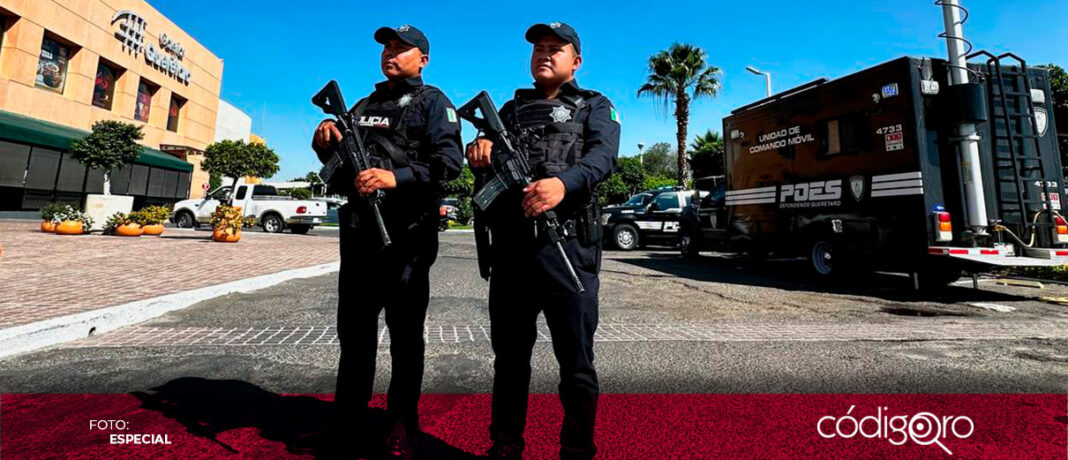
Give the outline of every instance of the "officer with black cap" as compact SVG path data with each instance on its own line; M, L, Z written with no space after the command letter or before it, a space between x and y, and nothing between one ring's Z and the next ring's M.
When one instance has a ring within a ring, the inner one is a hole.
M530 64L535 88L517 90L513 99L502 106L499 114L511 133L516 135L535 175L535 181L519 193L499 197L486 213L491 237L489 306L492 347L495 353L490 458L522 458L532 352L537 336L537 314L544 313L561 376L559 392L565 415L561 432L561 458L588 459L595 455L594 431L599 387L593 360L593 340L598 321L599 270L601 254L599 213L594 188L611 174L617 156L620 131L619 116L609 100L598 92L580 88L573 76L583 63L579 35L567 24L557 22L530 26L525 38L534 45ZM531 218L553 208L570 235L563 246L586 290L580 294L573 285L559 253L534 228ZM494 150L491 140L479 138L467 146L467 158L479 177L486 178Z
M424 368L423 330L429 299L429 271L436 258L441 184L458 177L462 164L460 128L453 104L440 89L423 83L420 74L429 61L429 42L422 32L411 25L379 28L373 38L383 45L380 67L387 80L375 85L375 91L352 107L374 167L336 183L343 184L334 191L349 196L349 203L339 210L341 262L338 299L338 333L341 349L335 400L336 411L330 433L333 440L357 437L368 431L368 403L371 399L378 348L378 317L383 308L390 336L392 375L388 392L388 411L392 424L386 444L386 456L405 457L412 455L406 439L418 429L417 409ZM342 137L332 121L323 121L314 132L313 148L324 162ZM360 198L381 189L386 193L380 210L393 243L383 248L375 221ZM353 445L344 445L349 454L358 454ZM327 452L340 446L327 444Z

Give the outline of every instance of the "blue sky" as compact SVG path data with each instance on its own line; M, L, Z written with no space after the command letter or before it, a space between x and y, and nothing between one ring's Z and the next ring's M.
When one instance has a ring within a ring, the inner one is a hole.
M702 1L693 3L633 1L539 3L467 1L434 2L149 0L151 4L224 60L222 97L253 117L253 132L262 135L282 158L278 179L289 179L320 167L309 145L311 132L322 116L309 100L328 80L337 78L349 104L368 93L382 77L378 67L379 46L371 37L378 26L412 24L423 30L431 40L431 61L423 76L428 83L441 87L457 106L486 88L500 106L516 88L530 86L529 46L522 35L533 22L569 22L581 35L585 62L577 77L582 86L602 92L612 100L624 120L620 155L635 155L637 143L675 142L675 121L654 99L635 96L644 79L648 57L677 41L702 46L710 64L722 69L722 94L691 106L690 139L708 129L720 132L723 118L732 109L764 97L764 78L744 71L748 64L772 73L773 90L781 91L821 77L838 77L904 55L945 57L945 42L936 36L942 31L941 9L929 1ZM995 1L963 0L971 15L964 32L978 49L1015 52L1034 64L1053 62L1068 66L1068 0ZM475 135L471 126L463 125L465 141Z

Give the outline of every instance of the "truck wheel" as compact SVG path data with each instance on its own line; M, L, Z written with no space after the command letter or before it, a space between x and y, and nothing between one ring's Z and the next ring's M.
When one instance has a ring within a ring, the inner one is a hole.
M178 228L195 228L197 224L194 216L191 212L187 211L179 211L175 217L175 223Z
M305 224L294 224L289 226L290 230L295 234L299 234L302 235L306 234L311 230L312 226Z
M265 232L272 233L281 233L284 228L284 224L282 220L278 215L272 214L268 214L262 218L262 226Z
M810 251L809 258L811 268L815 274L821 277L828 277L837 273L835 270L835 252L834 245L826 240L818 240L813 243Z
M613 239L615 244L618 249L626 251L632 250L638 247L639 237L638 231L633 225L627 224L621 224L616 226L613 232Z

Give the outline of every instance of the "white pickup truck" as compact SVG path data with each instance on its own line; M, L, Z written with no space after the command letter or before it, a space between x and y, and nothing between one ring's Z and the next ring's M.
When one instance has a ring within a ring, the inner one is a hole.
M180 228L193 228L201 224L209 224L212 213L221 202L233 194L233 206L241 206L244 216L255 216L258 224L267 232L280 233L286 228L297 234L306 234L315 226L325 222L327 214L327 204L321 201L300 200L285 196L278 196L277 190L271 186L245 184L239 180L235 194L230 186L220 187L201 199L184 200L175 204L171 220Z

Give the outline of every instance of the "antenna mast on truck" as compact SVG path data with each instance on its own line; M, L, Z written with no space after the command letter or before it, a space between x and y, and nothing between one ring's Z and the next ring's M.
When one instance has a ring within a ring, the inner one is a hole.
M980 165L979 144L980 139L974 122L965 122L958 125L959 159L965 194L966 224L977 235L985 235L988 224L982 172ZM968 11L960 5L959 0L938 0L934 4L942 6L945 30L940 36L946 38L950 82L952 86L969 84L969 70L966 63L966 56L972 46L963 36L963 23L968 19Z

